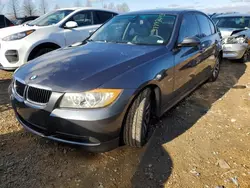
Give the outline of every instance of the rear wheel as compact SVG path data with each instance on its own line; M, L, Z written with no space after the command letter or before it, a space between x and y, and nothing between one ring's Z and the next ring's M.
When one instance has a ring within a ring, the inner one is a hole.
M221 56L218 56L216 59L216 63L212 72L212 74L209 79L210 82L212 82L216 81L219 75L221 63Z
M148 139L149 128L151 120L152 112L151 114L152 109L151 96L151 91L150 89L146 89L140 93L136 98L133 103L128 112L125 120L123 134L124 143L127 145L134 147L138 147L139 148L146 144Z

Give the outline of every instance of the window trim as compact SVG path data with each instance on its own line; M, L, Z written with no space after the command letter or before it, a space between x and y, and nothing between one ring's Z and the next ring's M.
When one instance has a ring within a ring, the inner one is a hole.
M211 23L214 28L214 33L211 34L213 35L217 33L217 31L216 27L213 21L209 18L208 19L210 24L211 22L210 26L211 30L212 33Z

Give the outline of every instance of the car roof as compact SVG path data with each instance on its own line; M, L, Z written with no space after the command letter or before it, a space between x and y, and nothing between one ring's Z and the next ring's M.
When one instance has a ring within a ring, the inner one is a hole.
M196 12L205 14L203 12L195 10L189 9L149 9L151 10L147 10L135 11L123 14L124 15L140 14L172 14L176 15L185 13L190 12Z
M70 8L62 8L57 10L67 10L80 11L89 10L104 11L110 12L118 14L118 12L107 9L101 8L86 7L74 7Z
M235 13L234 13L230 14L223 14L216 16L216 18L227 17L250 17L250 14Z

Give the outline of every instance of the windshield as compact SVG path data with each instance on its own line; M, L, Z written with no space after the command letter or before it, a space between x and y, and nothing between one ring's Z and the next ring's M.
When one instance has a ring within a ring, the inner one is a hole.
M224 28L235 28L239 29L250 28L250 17L219 17L221 18L217 18L217 27Z
M45 16L42 16L35 20L29 23L28 25L33 26L31 25L42 26L46 26L56 24L59 22L71 13L74 11L72 10L57 10L59 11L54 11L44 15Z
M143 15L129 15L117 16L115 17L105 24L90 37L89 41L105 42L118 43L136 44L151 45L160 45L168 43L171 37L173 29L175 24L176 16L163 14L157 14Z

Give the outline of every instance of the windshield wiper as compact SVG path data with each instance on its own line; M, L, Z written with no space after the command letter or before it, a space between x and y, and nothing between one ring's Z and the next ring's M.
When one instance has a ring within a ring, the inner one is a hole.
M122 44L134 44L130 42L124 42L126 41L122 42L124 41L114 41L100 40L87 39L86 41L89 42L100 42L109 43Z

